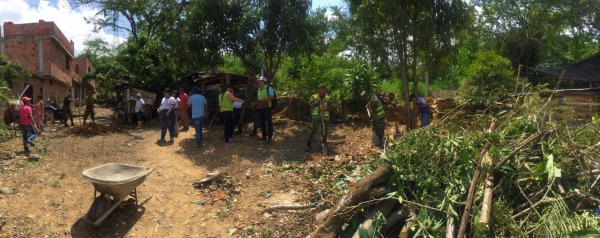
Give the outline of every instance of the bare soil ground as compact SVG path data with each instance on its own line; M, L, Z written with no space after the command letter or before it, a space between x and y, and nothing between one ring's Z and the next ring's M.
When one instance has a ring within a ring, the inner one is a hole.
M320 146L313 146L311 153L303 152L309 124L276 118L274 143L268 144L248 135L237 136L234 146L224 147L222 125L213 125L209 130L205 124L203 148L195 148L194 129L181 133L174 143L156 144L160 131L157 121L150 123L141 130L134 130L132 126L116 126L108 118L110 109L96 108L98 115L97 125L82 126L76 117L75 127L53 126L46 128L46 134L37 138L31 152L40 156L39 161L32 161L24 154L20 135L0 144L3 153L15 157L0 161L0 187L10 187L12 193L0 195L0 237L305 237L315 226L315 215L332 204L355 181L342 174L353 172L355 177L361 173L361 167L381 151L370 145L371 131L366 126L336 125L331 128L329 156L322 157ZM99 228L94 228L80 218L86 214L94 198L93 185L80 177L83 170L111 162L123 163L156 168L144 183L137 188L140 207L127 203L113 211ZM263 208L275 205L318 203L318 207L299 211L280 211L265 213ZM217 182L195 187L191 184L213 170L219 170L227 175ZM391 127L385 134L392 133Z

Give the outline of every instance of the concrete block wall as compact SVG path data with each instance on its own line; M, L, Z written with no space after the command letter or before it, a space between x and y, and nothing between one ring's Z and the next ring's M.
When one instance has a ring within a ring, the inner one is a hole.
M18 85L12 90L19 93L23 92L25 85L28 84L34 89L27 95L35 97L40 94L44 95L46 101L48 99L55 100L62 105L62 100L68 92L77 93L73 96L80 98L85 97L85 92L90 90L83 87L96 86L94 81L84 84L82 80L83 75L89 71L94 71L93 67L87 58L77 59L73 59L74 51L74 43L66 38L54 22L48 22L41 20L36 23L15 24L11 22L5 22L2 28L4 44L4 53L8 56L8 60L18 60L22 67L37 75L21 85Z

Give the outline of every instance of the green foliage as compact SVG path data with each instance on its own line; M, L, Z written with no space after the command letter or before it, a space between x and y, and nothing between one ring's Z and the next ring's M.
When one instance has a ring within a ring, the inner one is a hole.
M562 195L555 191L556 179L574 175L588 170L592 163L598 163L593 155L600 152L596 145L600 139L600 129L592 122L574 124L574 118L564 116L565 108L552 98L542 97L537 92L545 92L537 88L532 88L533 95L515 99L510 111L494 109L491 114L469 116L458 112L450 114L440 122L421 129L410 131L398 141L390 141L390 151L384 155L384 159L393 166L396 172L388 183L393 188L390 195L442 210L420 210L416 220L416 233L423 236L442 237L445 233L445 227L440 222L450 219L459 220L459 212L463 207L473 174L484 143L490 143L490 148L482 163L483 174L493 171L499 162L535 133L545 133L520 149L494 172L495 184L490 228L474 225L477 221L471 219L471 234L477 238L493 231L496 237L567 237L573 232L586 232L590 229L597 230L599 218L575 213L575 207L583 198ZM587 190L590 185L588 179L576 180L562 179L567 194L574 193L574 189ZM481 189L483 178L477 184L472 217L477 218L483 197ZM493 116L497 128L492 132L487 132ZM534 203L539 203L536 208L519 215ZM533 198L532 194L541 192L541 196Z
M2 85L0 87L4 86L5 87L12 88L19 83L29 79L32 75L30 72L22 68L21 67L18 61L10 61L6 62L7 56L5 55L0 55L0 82L5 83Z
M484 51L479 51L474 62L469 67L465 73L465 77L462 81L458 91L458 95L461 101L469 101L476 105L484 105L489 106L501 99L508 93L511 87L511 81L514 81L512 72L509 60L500 56L494 52Z
M355 97L360 95L362 91L375 92L379 87L380 78L377 72L377 68L371 66L363 63L355 64L353 68L349 69L344 80L344 86L351 97Z

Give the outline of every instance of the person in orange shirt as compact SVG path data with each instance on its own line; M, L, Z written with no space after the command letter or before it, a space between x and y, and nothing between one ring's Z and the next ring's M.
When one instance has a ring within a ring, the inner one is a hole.
M189 129L188 106L187 108L188 103L187 103L189 99L188 94L186 94L183 88L180 88L180 102L179 107L181 120L182 120L183 127L182 131L188 131Z
M36 104L34 104L34 122L36 126L40 129L40 135L44 135L44 118L45 106L43 98L43 96L38 94L37 99L38 100Z

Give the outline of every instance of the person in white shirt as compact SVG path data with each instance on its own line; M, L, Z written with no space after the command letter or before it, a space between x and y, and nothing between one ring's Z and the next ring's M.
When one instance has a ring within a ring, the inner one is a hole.
M241 113L243 110L243 103L241 102L234 102L233 104L233 108L234 124L238 126L233 127L240 127L243 126L238 123L240 123L240 119Z
M168 88L164 90L164 97L161 103L161 105L157 110L159 113L159 118L161 126L161 136L157 143L166 142L165 137L168 128L170 138L169 142L174 142L174 136L175 114L174 110L176 103L175 98L171 97L171 90Z
M135 112L137 116L138 124L137 130L138 129L142 129L143 121L143 117L142 113L143 111L142 109L145 104L145 103L140 93L137 93L136 97L137 99L135 107Z

